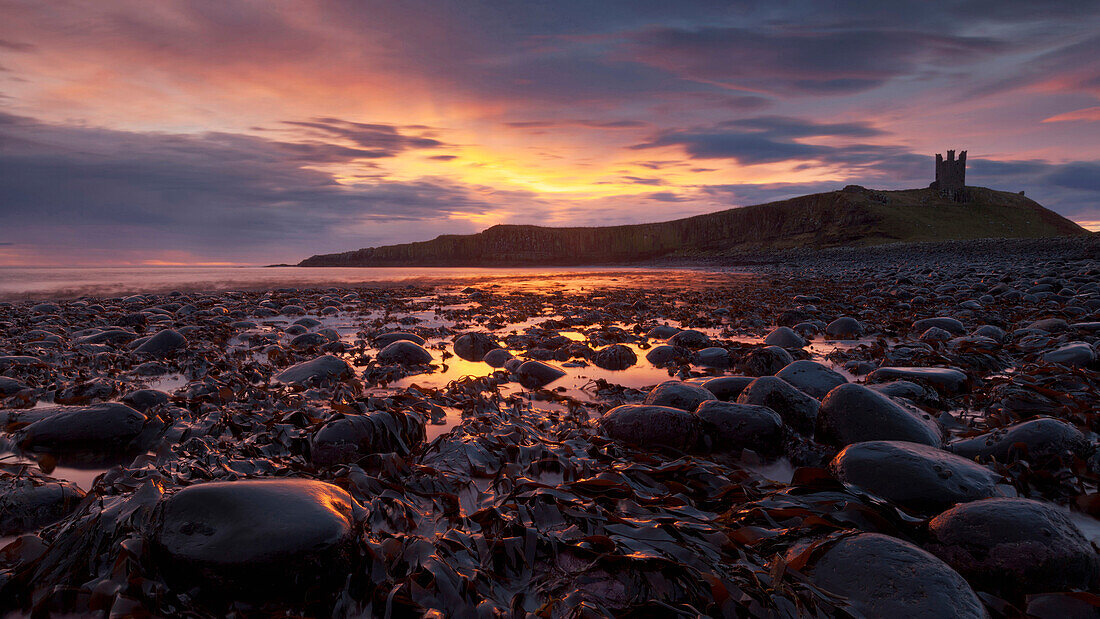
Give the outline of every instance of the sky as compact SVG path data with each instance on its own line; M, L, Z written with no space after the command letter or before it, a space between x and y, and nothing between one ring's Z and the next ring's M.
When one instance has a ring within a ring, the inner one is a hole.
M734 2L545 0L516 1L158 0L0 0L0 265L260 264L297 261L311 255L474 232L495 224L604 225L658 221L855 185L886 189L924 187L934 178L933 153L968 149L968 184L1020 192L1091 229L1100 229L1100 2L1047 0Z

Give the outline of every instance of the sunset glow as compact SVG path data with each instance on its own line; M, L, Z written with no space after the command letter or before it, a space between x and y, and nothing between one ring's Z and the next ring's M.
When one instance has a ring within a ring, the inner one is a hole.
M737 8L723 4L536 2L511 4L506 11L476 2L41 2L2 0L0 6L0 203L0 264L258 264L296 261L308 255L471 232L499 223L598 225L657 221L858 184L889 189L927 186L932 174L931 154L951 148L970 150L970 184L1019 191L1083 225L1100 219L1100 12L1079 3L895 3L861 10L812 2Z

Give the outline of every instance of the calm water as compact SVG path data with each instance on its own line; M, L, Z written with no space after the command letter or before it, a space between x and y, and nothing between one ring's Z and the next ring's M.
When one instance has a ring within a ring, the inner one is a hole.
M542 280L565 276L575 283L579 277L590 285L615 285L617 273L628 277L684 272L684 270L614 267L546 268L423 268L382 267L374 268L328 267L305 268L295 267L0 267L0 300L67 298L85 295L106 296L174 291L209 291L282 287L312 287L333 285L390 284L420 284L450 281L514 280Z

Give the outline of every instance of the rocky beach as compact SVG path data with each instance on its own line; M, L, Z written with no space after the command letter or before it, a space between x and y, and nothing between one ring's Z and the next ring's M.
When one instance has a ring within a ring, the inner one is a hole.
M785 252L732 264L567 274L453 278L383 286L292 287L41 299L0 303L0 616L97 615L108 616L727 616L1090 617L1098 613L1100 572L1100 243L1095 235L1062 239L965 241Z

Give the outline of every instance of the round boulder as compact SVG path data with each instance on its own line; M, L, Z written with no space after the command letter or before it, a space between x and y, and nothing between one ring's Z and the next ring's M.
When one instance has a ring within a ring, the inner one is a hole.
M453 348L456 355L465 360L474 362L481 361L489 351L500 347L496 340L488 334L475 332L463 334L454 340Z
M123 447L140 434L147 419L145 415L122 403L102 403L81 407L59 406L37 411L41 417L15 434L15 438L21 447L29 451L79 450L108 451Z
M820 399L834 388L848 382L844 376L822 364L811 360L798 360L788 365L774 375L784 380L810 396Z
M1065 513L1052 505L1020 498L992 498L958 505L933 518L929 523L930 539L928 548L978 586L1002 595L1017 596L1022 593L1036 593L1062 591L1073 588L1094 590L1100 571L1100 559L1090 543Z
M494 368L499 368L504 367L506 363L514 358L510 352L502 348L496 348L489 351L483 356L482 361Z
M421 416L380 410L361 415L342 415L325 423L313 436L310 443L310 453L312 461L319 466L329 466L334 464L355 462L368 454L393 452L403 455L408 454L412 448L426 439L425 423Z
M187 346L187 341L185 337L177 331L170 329L166 329L161 331L150 337L135 349L135 353L156 356L165 356L173 353Z
M780 415L784 422L799 432L808 433L812 431L821 404L817 400L799 390L782 379L772 376L766 376L752 380L737 397L736 402L742 404L749 404L768 407Z
M801 336L789 327L785 326L781 326L769 333L765 338L764 343L770 345L793 349L802 348L807 345L807 341Z
M713 400L709 400L700 404L695 411L696 416L704 423L704 432L710 435L712 450L718 452L729 452L750 449L759 453L769 455L778 454L782 449L783 435L783 421L776 412L766 407Z
M811 582L827 591L843 597L861 614L870 617L900 617L938 619L944 617L984 619L987 615L980 600L963 577L935 556L908 542L879 533L863 533L844 538L833 544L809 569Z
M525 387L530 388L535 388L542 387L557 380L566 375L566 372L554 366L535 360L529 360L522 363L515 371L520 383Z
M44 477L0 473L0 536L12 536L35 530L61 519L73 511L85 496L85 492L71 482Z
M853 485L907 509L915 511L936 513L960 503L999 496L998 476L989 469L972 461L927 445L898 441L868 441L847 445L830 463L829 470L837 480Z
M314 359L294 365L282 371L275 377L278 382L289 385L301 387L328 381L341 381L354 375L354 371L346 361L332 355L324 355Z
M685 410L663 406L637 405L622 405L613 409L603 416L598 422L604 433L613 439L645 448L663 447L683 451L694 449L699 443L702 431L702 423L698 417Z
M405 332L390 332L376 335L372 338L372 344L377 348L381 349L386 347L396 341L409 341L421 346L427 342L424 338L416 334Z
M948 447L951 451L966 458L983 460L993 458L1003 463L1021 458L1069 453L1084 457L1090 449L1090 443L1083 433L1071 424L1055 418L1039 418L1003 427L988 433L951 443Z
M430 352L415 342L408 340L401 339L393 341L387 345L378 353L377 360L381 363L391 365L425 365L431 363L433 358Z
M162 500L157 506L153 519L152 546L169 580L235 592L242 590L275 594L346 573L354 543L357 512L361 509L347 492L332 484L302 479L280 479L204 483L191 486ZM338 576L333 581L343 583L344 577Z
M741 370L748 375L757 376L768 376L773 375L794 361L790 353L785 349L778 346L766 346L750 351L740 363Z
M667 341L669 345L694 349L703 348L710 344L710 338L705 333L692 329L687 329L678 332L672 336Z
M701 386L680 381L670 380L661 383L652 389L647 395L644 401L647 405L676 408L686 411L694 411L702 402L714 399L714 395L709 391Z
M621 344L615 344L596 351L592 357L592 362L598 367L609 370L623 370L637 363L637 356L632 349L625 345Z
M942 443L942 433L936 421L929 414L908 409L880 393L858 384L848 383L834 389L822 400L815 427L817 441L841 447L865 441L888 440L906 441L940 447Z
M825 331L826 335L833 339L856 339L863 335L864 331L863 325L856 319L849 317L840 317L828 324Z

